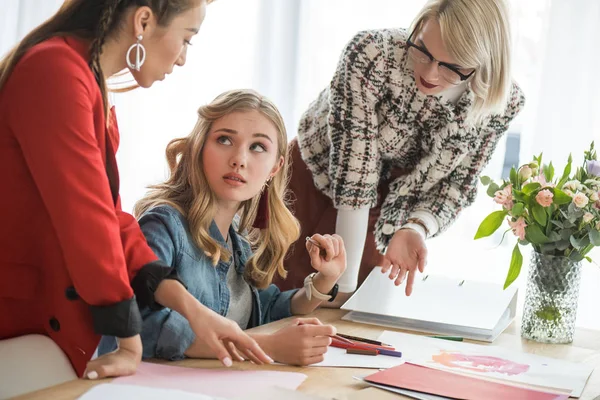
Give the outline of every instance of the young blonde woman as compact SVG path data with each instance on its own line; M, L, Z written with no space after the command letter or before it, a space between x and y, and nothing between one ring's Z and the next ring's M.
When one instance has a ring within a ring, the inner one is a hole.
M92 378L133 373L141 359L141 316L137 304L158 309L165 306L178 311L188 320L195 333L206 338L208 344L226 364L231 356L225 345L230 341L252 352L258 362L270 360L256 343L238 327L202 305L187 293L174 272L160 261L148 246L136 220L120 208L119 181L115 155L119 140L114 110L109 108L106 80L121 71L130 71L138 86L148 87L185 63L188 44L201 27L209 0L68 0L54 16L28 34L0 63L0 168L10 172L4 179L0 207L6 212L0 237L0 339L32 334L48 335L67 355L77 373ZM117 351L89 362L100 340L102 334L121 338Z
M165 151L171 172L168 181L155 186L136 206L136 213L149 245L164 262L166 268L173 267L191 294L212 310L235 321L242 328L249 328L293 315L310 313L325 300L331 300L336 282L346 266L344 244L337 235L313 235L312 239L324 249L322 256L318 246L305 242L310 265L318 272L308 271L304 289L282 292L271 282L275 275L286 277L283 261L290 245L298 239L299 225L285 204L286 184L288 179L287 138L283 119L274 105L267 99L252 90L235 90L220 95L210 104L200 108L198 122L188 137L172 140ZM215 357L215 353L176 311L145 309L142 336L145 357L177 360L186 357ZM335 329L314 319L301 319L271 335L251 335L274 360L289 364L306 365L321 361ZM101 350L111 349L110 339L105 338ZM241 351L238 360L249 357L246 352Z
M426 239L441 234L475 198L478 178L512 119L518 114L524 104L523 93L511 79L510 58L511 40L507 8L503 0L429 0L408 29L388 29L359 32L346 46L330 84L310 106L301 119L297 139L291 144L293 170L289 187L296 197L293 208L302 228L302 237L316 231L340 234L347 246L348 267L339 284L341 293L337 305L344 301L377 264L399 286L407 276L406 295L410 295L417 270L422 272L427 262ZM298 242L286 265L289 272L287 280L278 282L284 288L299 287L309 267Z

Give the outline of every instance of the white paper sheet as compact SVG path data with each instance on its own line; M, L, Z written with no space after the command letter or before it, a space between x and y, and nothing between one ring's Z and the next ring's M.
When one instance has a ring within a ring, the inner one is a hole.
M135 399L156 400L225 400L221 398L213 397L172 389L164 389L133 385L113 384L108 383L95 386L79 398L79 400L130 400Z
M572 397L580 397L593 368L587 365L530 354L512 350L498 346L489 346L444 340L396 332L384 331L378 340L395 346L398 351L402 351L404 360L414 364L456 373L473 375L493 380L551 388L570 391Z

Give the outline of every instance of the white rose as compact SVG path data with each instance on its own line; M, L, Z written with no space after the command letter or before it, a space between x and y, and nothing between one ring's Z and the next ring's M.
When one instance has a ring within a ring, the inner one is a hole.
M598 201L600 198L600 197L598 193L599 192L595 192L590 196L590 200L592 200L594 202Z
M589 201L588 197L584 194L580 192L575 195L572 200L576 207L581 208L585 207L589 202Z
M584 223L589 223L594 217L593 213L587 212L583 215L583 219Z
M572 180L567 182L562 187L573 191L581 190L582 188L582 186L580 182L576 180Z

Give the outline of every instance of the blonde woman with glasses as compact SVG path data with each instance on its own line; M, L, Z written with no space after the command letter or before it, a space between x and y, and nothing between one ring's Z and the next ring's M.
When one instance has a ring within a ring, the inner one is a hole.
M387 29L358 32L346 46L330 84L309 107L301 119L297 138L291 145L293 168L290 187L295 196L294 211L301 224L303 237L315 232L336 233L343 238L347 251L347 269L338 282L340 292L334 306L341 304L378 264L398 286L406 279L406 295L410 295L417 270L423 273L427 260L426 239L442 234L475 198L478 178L508 126L524 105L524 97L519 87L512 81L510 65L511 39L507 7L503 0L429 0L416 17L410 29ZM285 264L289 272L287 280L279 283L282 288L300 287L309 265L299 242Z

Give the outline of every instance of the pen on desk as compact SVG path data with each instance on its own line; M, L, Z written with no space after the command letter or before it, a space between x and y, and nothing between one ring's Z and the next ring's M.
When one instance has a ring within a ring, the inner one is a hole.
M441 339L444 340L457 341L462 342L463 340L463 338L462 337L454 336L428 336L431 338Z
M390 347L391 345L383 343L379 341L360 337L343 334L338 334L336 335L346 339L372 344L382 346L386 346Z
M306 241L311 243L313 245L320 249L320 255L324 257L326 256L326 250L316 241L311 238L312 237L307 236L306 239Z

